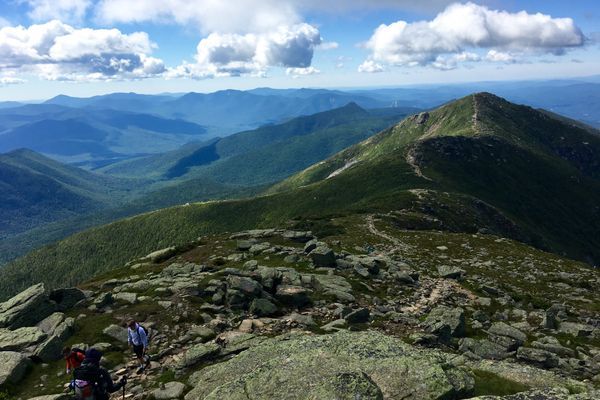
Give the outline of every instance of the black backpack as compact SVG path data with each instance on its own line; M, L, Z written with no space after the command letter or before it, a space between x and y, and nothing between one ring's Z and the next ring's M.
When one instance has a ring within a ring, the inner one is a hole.
M93 400L97 399L99 393L98 392L102 387L102 375L98 366L91 364L85 363L74 370L73 375L74 380L73 382L75 394L75 398L78 400Z
M141 342L141 337L139 331L140 327L143 330L147 338L148 343L150 343L150 341L149 330L143 326L139 324L138 323L138 328L136 331L137 335Z

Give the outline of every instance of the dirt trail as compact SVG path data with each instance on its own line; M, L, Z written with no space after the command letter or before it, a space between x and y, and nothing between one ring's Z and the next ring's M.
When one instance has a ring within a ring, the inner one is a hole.
M417 300L409 306L401 308L401 313L418 314L429 311L434 305L442 304L444 300L452 296L459 296L465 298L466 303L473 301L477 298L473 293L461 286L458 282L448 279L439 278L435 279L425 278L421 280L421 285L416 294Z
M374 216L369 214L366 218L366 222L369 232L384 239L393 243L393 249L389 253L390 255L399 252L412 250L413 246L409 245L390 235L386 233L379 230L375 225Z

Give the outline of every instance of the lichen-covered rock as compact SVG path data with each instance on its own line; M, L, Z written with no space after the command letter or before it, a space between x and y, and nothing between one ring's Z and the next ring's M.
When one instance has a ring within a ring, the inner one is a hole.
M0 328L5 328L14 329L22 327L34 325L54 312L56 307L55 303L50 301L46 292L44 285L40 283L29 288L13 297L5 302L0 304Z
M12 384L17 384L23 377L26 371L30 361L25 355L17 352L10 352L0 352L0 387L7 383Z
M467 391L473 380L467 372L457 368L449 373L444 354L427 350L416 349L398 339L372 331L359 333L341 332L330 335L315 336L307 335L288 335L270 339L240 354L231 360L204 368L191 376L190 382L195 388L185 396L185 400L202 399L208 400L223 399L272 399L276 398L297 399L368 399L399 398L437 399L448 398Z
M44 340L48 336L37 327L24 327L14 330L0 329L0 351L22 351L27 348L36 345Z
M155 400L165 400L178 399L182 396L185 389L185 384L178 382L169 382L164 384L164 387L157 389L152 392L152 395Z
M307 289L300 286L284 285L280 285L277 289L275 296L280 302L288 306L295 307L302 307L306 305L310 304L311 300L309 296L310 291Z
M334 252L328 247L324 246L318 246L310 252L310 256L314 264L318 267L336 267L336 260Z
M556 355L549 352L545 350L525 347L520 347L517 352L517 358L523 361L535 364L541 366L545 368L552 368L557 367L559 363L559 359Z
M193 366L199 363L207 361L218 355L221 349L220 346L214 343L207 343L205 344L201 344L195 345L189 348L186 352L182 361L182 367L188 367Z
M423 324L427 333L433 334L439 337L440 340L447 341L451 339L451 337L459 337L464 336L465 330L465 319L464 310L461 308L452 308L444 306L438 306L430 312Z
M473 358L478 358L500 360L507 358L510 354L506 352L506 348L498 344L485 339L463 338L460 342L459 351Z
M123 327L118 325L112 324L103 330L103 333L108 336L118 341L123 343L127 343L128 339L128 336L127 329Z
M64 311L68 310L73 307L79 302L85 299L86 297L85 293L81 290L77 288L64 288L51 291L49 295L49 299L55 302L59 310Z
M458 279L462 277L465 273L465 271L461 268L444 265L441 265L437 267L438 275L443 278L450 279Z

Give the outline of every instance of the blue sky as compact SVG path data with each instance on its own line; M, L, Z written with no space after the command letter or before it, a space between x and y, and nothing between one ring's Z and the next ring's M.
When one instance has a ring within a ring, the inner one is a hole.
M146 93L195 91L205 92L228 88L281 87L342 87L395 86L429 83L452 83L470 81L565 78L600 74L600 5L594 0L552 1L497 0L466 2L435 0L418 2L401 0L231 0L220 2L205 0L3 0L0 4L0 100L44 99L61 93L82 96L118 91L132 91Z

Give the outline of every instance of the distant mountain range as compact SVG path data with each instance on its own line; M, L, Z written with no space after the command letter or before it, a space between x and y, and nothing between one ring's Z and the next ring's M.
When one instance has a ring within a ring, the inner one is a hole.
M57 285L61 271L78 271L77 278L83 280L159 248L187 243L208 232L229 232L260 227L284 226L319 231L320 236L335 231L335 219L375 213L400 230L430 230L490 234L510 238L593 264L600 261L600 136L596 130L547 112L511 103L489 93L478 93L447 104L435 110L416 114L273 186L260 197L184 205L140 215L79 233L59 242L32 252L3 269L0 291L4 295L15 292L33 282L42 280L51 286ZM356 105L348 106L351 115L368 118ZM52 265L52 274L46 273Z
M290 120L280 125L272 125L201 143L189 144L175 151L122 162L90 172L68 165L64 165L29 150L19 150L3 155L3 159L11 160L11 164L0 164L1 183L7 187L7 199L13 200L0 204L4 224L0 232L4 239L0 245L0 262L9 260L29 250L91 226L151 210L189 202L253 195L264 189L264 185L273 183L364 139L400 120L415 109L365 110L353 103L341 108ZM67 141L78 130L65 130L63 140ZM40 140L36 145L40 146L45 143ZM65 177L78 177L68 181Z

